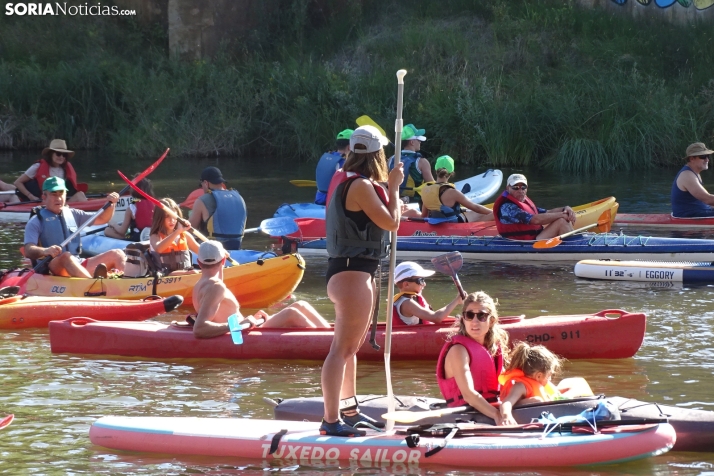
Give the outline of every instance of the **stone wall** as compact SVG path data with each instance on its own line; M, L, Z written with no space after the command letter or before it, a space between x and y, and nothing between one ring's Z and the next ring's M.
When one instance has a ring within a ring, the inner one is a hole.
M714 0L576 0L577 5L587 8L600 8L615 13L628 14L636 18L659 18L672 23L682 25L698 22L714 23Z

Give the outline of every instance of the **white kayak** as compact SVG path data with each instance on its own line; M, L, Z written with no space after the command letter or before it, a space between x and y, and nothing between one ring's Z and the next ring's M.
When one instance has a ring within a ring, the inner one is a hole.
M503 173L499 170L489 169L483 173L454 183L455 188L463 193L472 202L480 204L485 202L500 190L503 179ZM325 219L325 206L312 203L282 204L275 213L273 217L310 218ZM418 204L410 204L411 207L418 209Z

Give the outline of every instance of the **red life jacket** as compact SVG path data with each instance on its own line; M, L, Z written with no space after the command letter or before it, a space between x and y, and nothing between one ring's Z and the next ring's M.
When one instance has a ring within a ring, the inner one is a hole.
M408 292L399 293L394 296L393 305L393 314L392 323L393 327L402 326L410 326L410 324L405 323L401 318L398 311L397 307L397 303L401 297L407 296L413 299L420 305L425 308L431 309L431 308L422 295L418 293ZM418 324L433 324L432 322L419 319Z
M500 207L506 201L510 201L526 212L532 215L538 215L538 210L534 203L526 196L524 203L512 197L508 192L504 192L496 201L493 208L494 212L494 218L498 232L502 237L519 240L534 240L543 229L543 226L539 225L521 223L517 224L505 224L500 221Z
M329 204L332 196L335 190L341 183L358 178L367 178L355 172L346 172L340 168L333 176L328 189L327 199L326 203ZM383 203L387 205L389 200L386 189L378 183L370 180L377 194Z
M155 205L147 200L140 200L136 205L136 214L134 218L134 227L140 231L145 228L149 228L152 226L153 216Z
M470 368L475 390L481 394L489 403L497 402L500 391L498 377L503 371L503 357L500 347L495 357L491 356L485 347L469 337L455 334L442 348L437 365L437 381L442 394L447 402L447 406L452 407L467 405L454 377L446 379L445 374L445 360L448 352L453 345L459 344L465 346L470 358Z
M45 180L50 177L50 165L46 160L42 159L36 162L40 164L35 176L40 190L42 190L42 187ZM77 175L72 165L65 159L65 162L62 164L65 174L64 180L70 182L74 188L74 190L78 190L77 185Z

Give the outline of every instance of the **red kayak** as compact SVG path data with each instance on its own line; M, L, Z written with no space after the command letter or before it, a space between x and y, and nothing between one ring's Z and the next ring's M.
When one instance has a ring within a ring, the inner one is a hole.
M637 226L651 228L657 227L682 229L687 228L698 228L714 226L714 217L698 218L676 218L669 214L618 214L615 219L614 224L621 226Z
M108 354L125 356L155 358L289 359L322 360L326 357L333 339L333 331L329 329L279 328L257 328L245 333L243 345L234 345L229 334L211 339L195 339L191 329L157 322L98 322L83 317L54 322L49 325L51 349L53 353ZM519 317L499 318L512 341L516 340L545 345L555 353L570 359L623 358L632 357L643 343L647 317L641 313L630 313L620 310L608 310L588 315L543 316L530 319ZM449 319L438 325L419 325L393 328L392 337L391 360L436 360L454 319ZM377 341L382 350L376 352L367 341L358 352L358 358L365 360L383 360L385 325L380 323L377 332Z
M40 296L18 295L0 300L0 329L17 329L39 327L47 327L50 321L67 319L76 316L84 316L99 320L126 321L137 321L151 318L173 310L183 303L183 298L177 295L166 298L156 296L136 301L113 299L70 297L46 297Z

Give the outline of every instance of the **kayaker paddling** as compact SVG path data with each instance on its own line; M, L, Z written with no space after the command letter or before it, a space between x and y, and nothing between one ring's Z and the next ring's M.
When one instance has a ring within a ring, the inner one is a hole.
M330 327L329 323L321 317L313 307L304 301L298 301L271 316L261 309L252 316L243 317L240 311L240 305L234 294L224 285L223 278L226 252L221 243L214 240L209 240L200 245L198 253L198 262L202 272L201 276L193 289L193 305L197 313L193 329L194 336L198 338L210 338L223 335L230 331L227 322L229 316L235 314L242 319L241 324L247 322L254 326L259 325L259 319L266 319L260 327Z
M547 210L536 206L527 195L528 185L526 177L521 174L513 174L507 178L507 188L494 204L494 218L498 232L502 237L517 240L540 240L552 238L572 231L576 218L575 214L571 207L567 206Z
M437 179L435 183L426 186L421 190L422 204L421 216L425 218L449 218L461 223L493 220L493 214L491 210L479 204L474 203L448 181L454 176L454 161L448 154L438 158L435 165Z
M672 215L677 218L710 217L714 217L714 196L704 188L700 173L707 169L712 155L714 151L708 149L704 143L698 142L688 146L686 150L685 164L677 174L673 183L671 193Z
M394 296L393 313L393 326L414 325L428 323L441 323L457 306L462 304L463 300L459 293L450 303L434 312L422 294L426 284L425 278L432 276L436 271L427 270L414 262L407 261L401 263L395 268L394 277L395 284L400 292Z
M326 205L327 195L330 183L333 176L338 169L342 168L347 155L350 151L350 137L354 131L351 129L346 129L337 134L336 139L336 150L330 151L323 154L319 160L316 169L316 178L317 190L314 203L320 205Z
M79 235L63 248L58 245L67 238L83 223L95 215L81 210L66 207L66 188L64 180L58 177L51 177L43 182L43 207L26 223L24 241L24 255L34 262L46 256L54 258L49 262L49 269L54 275L84 278L91 278L100 267L105 278L107 268L114 269L123 274L127 257L122 250L111 250L85 260L78 259L81 249L81 239ZM111 205L96 218L94 223L100 225L108 222L112 216L119 197L118 193L111 193L106 198Z
M23 201L39 200L42 194L44 181L51 177L57 177L64 180L67 188L67 202L87 201L87 198L83 192L78 190L77 175L69 160L74 156L75 152L67 149L66 141L59 139L53 139L47 148L43 149L41 159L28 168L14 183L17 189L19 198Z
M124 218L122 222L118 225L109 225L104 232L105 236L120 239L136 242L141 240L141 233L143 229L151 227L152 223L155 206L148 200L143 200L139 193L132 189L131 194L132 198L138 201L129 205L125 211ZM152 183L149 179L144 178L135 185L148 194L153 196L154 194Z

